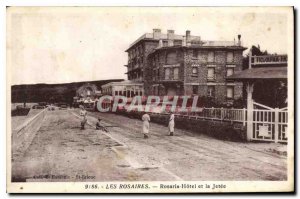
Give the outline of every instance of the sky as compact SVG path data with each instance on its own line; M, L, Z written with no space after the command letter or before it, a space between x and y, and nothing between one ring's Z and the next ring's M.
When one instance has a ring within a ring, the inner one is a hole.
M119 78L126 79L126 71L127 57L126 48L144 33L151 33L153 28L160 28L164 34L169 29L175 30L175 34L185 34L185 30L190 30L192 35L200 36L204 40L225 40L234 41L240 33L243 46L248 47L259 44L261 49L272 53L285 54L288 50L289 23L285 8L233 8L161 7L105 7L73 7L69 8L49 7L38 7L16 8L12 7L7 10L7 66L10 76L12 85L21 84L44 83L61 83ZM247 49L244 54L248 53Z

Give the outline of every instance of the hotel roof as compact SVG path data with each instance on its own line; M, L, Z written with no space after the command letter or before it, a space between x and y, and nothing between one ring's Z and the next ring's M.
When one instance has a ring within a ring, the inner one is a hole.
M260 67L248 69L244 70L240 72L227 77L227 79L232 80L239 80L241 81L246 80L265 79L287 79L287 67L279 67L273 66L270 66L266 67Z
M167 34L160 34L160 38L154 38L154 37L153 33L146 33L144 34L131 44L127 50L124 52L126 52L131 48L138 43L143 40L148 40L159 41L160 39L165 40L167 40ZM174 34L174 40L183 40L185 36L186 35L180 35ZM191 36L191 39L194 40L200 40L200 36Z

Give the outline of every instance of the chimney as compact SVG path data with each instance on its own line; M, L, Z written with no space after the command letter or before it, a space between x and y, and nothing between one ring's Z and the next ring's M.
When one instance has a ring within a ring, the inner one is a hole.
M238 46L241 46L241 35L239 33L238 38Z
M153 29L153 39L160 39L161 35L161 29Z
M167 32L168 46L173 46L174 44L174 30L168 30Z
M159 43L158 48L162 48L163 46L163 40L161 39L159 39Z
M186 39L184 35L182 41L182 46L186 46Z
M190 46L191 44L191 31L187 30L186 33L186 46Z

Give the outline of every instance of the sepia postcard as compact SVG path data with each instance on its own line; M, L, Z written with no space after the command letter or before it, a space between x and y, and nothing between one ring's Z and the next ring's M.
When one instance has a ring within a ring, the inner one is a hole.
M211 193L234 192L294 192L294 13L294 7L13 7L6 8L7 36L6 40L7 80L7 193Z

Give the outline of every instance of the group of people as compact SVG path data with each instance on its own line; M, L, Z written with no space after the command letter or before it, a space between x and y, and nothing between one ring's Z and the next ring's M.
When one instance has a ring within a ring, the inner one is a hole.
M87 122L87 112L84 107L85 106L80 106L81 111L80 109L81 122L81 130L84 130L85 128L85 126ZM102 130L106 132L108 132L106 128L105 127L101 125L101 118L98 118L98 120L96 124L96 130Z
M149 138L149 136L150 118L149 114L145 113L142 116L143 126L142 131L145 139ZM171 112L168 122L169 135L172 136L174 135L175 119L175 115L172 113ZM87 112L84 107L85 106L81 106L80 114L81 118L81 129L83 130L85 129L85 125L87 122ZM98 118L98 120L96 124L96 129L99 130L103 130L107 132L107 129L103 126L101 124L101 118Z
M149 114L145 113L144 113L142 117L143 125L143 131L142 129L144 136L145 139L149 138L148 134L149 134L150 121L150 117ZM175 119L175 115L172 113L171 112L168 122L169 135L172 136L174 135Z

